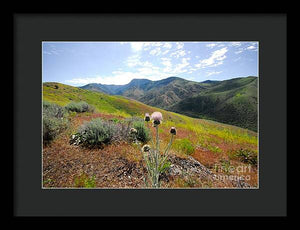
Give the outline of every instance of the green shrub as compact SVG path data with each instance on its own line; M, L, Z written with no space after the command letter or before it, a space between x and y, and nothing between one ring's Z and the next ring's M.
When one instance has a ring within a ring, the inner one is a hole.
M55 139L55 137L65 129L67 128L68 124L67 120L65 119L61 119L53 117L45 116L43 116L43 140L44 144L48 144Z
M114 123L108 122L103 121L101 118L96 118L87 123L83 124L79 129L77 134L76 135L80 140L81 144L87 147L100 147L111 142L113 138L113 137L117 135L117 129Z
M150 139L150 133L148 129L145 125L144 122L140 121L137 121L133 123L133 127L137 130L137 132L136 136L137 140L143 143L147 143Z
M253 165L257 166L255 165L257 165L258 155L257 157L257 152L253 151L254 150L245 149L241 149L237 151L235 155L238 158L244 163L250 164Z
M74 112L80 112L78 113L87 112L94 112L94 106L90 105L87 103L83 101L79 101L81 102L72 102L65 106L66 110Z
M183 138L185 139L179 139L175 140L173 145L176 150L185 154L189 155L193 153L194 153L195 149L193 144L189 139Z
M53 117L58 118L63 118L66 112L64 108L56 104L45 101L43 101L43 116Z
M44 101L43 104L43 144L47 145L48 144L55 139L55 137L65 129L68 127L68 122L66 118L64 117L65 113L65 111L62 107L55 104Z

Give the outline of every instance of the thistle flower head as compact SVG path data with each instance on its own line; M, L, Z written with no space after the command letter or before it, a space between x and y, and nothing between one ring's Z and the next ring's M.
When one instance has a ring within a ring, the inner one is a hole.
M175 127L171 127L170 132L172 135L176 135L176 128Z
M148 122L150 121L150 117L149 113L146 113L144 119L147 123Z
M159 112L153 112L151 115L151 119L153 120L157 120L161 121L162 119L162 114Z
M145 152L149 152L151 148L150 147L149 145L145 145L142 147L142 151Z
M161 124L163 117L162 119L162 114L159 112L155 112L151 114L151 120L153 120L154 127L155 126L156 126L160 124Z
M135 128L131 128L130 130L130 134L137 134L137 130Z

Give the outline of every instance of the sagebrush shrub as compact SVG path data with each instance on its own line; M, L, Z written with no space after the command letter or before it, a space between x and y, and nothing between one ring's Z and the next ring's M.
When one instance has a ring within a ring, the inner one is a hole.
M106 144L110 143L117 134L117 128L115 124L111 122L108 122L104 121L100 118L96 118L82 125L79 129L77 135L79 137L80 141L81 144L87 147L100 147Z
M56 104L44 101L43 104L43 144L47 145L48 144L55 139L55 137L65 129L68 127L68 120L63 116L65 116L65 112L64 108Z
M72 102L65 106L66 110L74 112L82 113L83 112L94 112L94 106L90 105L87 103L83 101L79 101L81 102Z
M47 101L43 101L43 116L53 117L58 118L63 118L66 112L64 108L63 107L53 103L51 103Z
M136 130L137 131L136 136L137 140L143 143L147 143L150 139L150 133L148 129L145 125L144 122L138 121L137 121L133 123L133 126Z

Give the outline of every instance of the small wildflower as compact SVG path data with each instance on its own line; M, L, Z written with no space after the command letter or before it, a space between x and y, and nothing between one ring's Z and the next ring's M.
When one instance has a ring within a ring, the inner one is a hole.
M144 119L147 123L148 122L150 121L150 117L149 113L146 113Z
M149 152L151 148L150 147L149 145L144 145L142 148L143 152Z
M175 127L171 127L170 132L172 135L176 135L176 128Z
M130 131L131 134L137 134L137 130L135 128L131 128Z

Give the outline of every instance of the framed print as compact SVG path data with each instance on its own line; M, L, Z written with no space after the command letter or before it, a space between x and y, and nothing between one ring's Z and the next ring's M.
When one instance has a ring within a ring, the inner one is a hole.
M15 101L14 120L16 133L14 158L15 182L15 216L254 216L286 216L286 210L286 47L286 15L198 14L165 15L137 14L70 14L66 15L50 14L14 14L14 85Z

